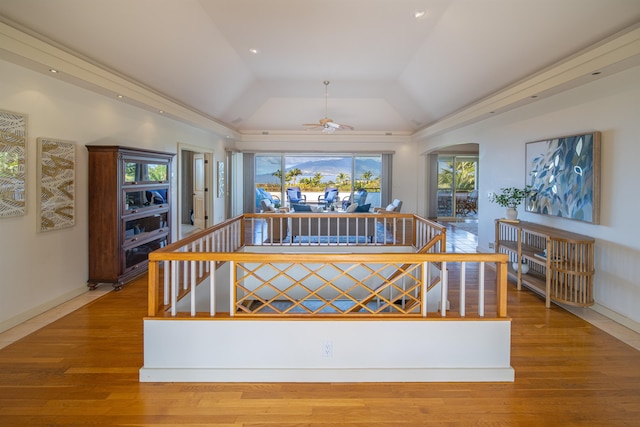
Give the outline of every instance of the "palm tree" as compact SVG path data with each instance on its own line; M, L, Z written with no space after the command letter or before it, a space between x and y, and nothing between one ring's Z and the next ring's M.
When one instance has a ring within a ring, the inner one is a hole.
M323 176L320 172L316 172L312 178L311 179L312 184L317 187L320 186Z
M298 168L291 168L286 174L286 182L293 181L293 185L296 185L296 181L297 177L298 176L302 175L302 171Z
M365 186L368 186L369 182L373 176L373 172L369 171L366 171L362 173L362 179L365 180Z
M349 174L347 174L343 172L341 172L336 176L336 180L338 187L340 187L348 185L350 179Z

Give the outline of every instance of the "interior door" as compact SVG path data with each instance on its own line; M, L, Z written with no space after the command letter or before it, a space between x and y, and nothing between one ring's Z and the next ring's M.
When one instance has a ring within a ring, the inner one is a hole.
M203 153L195 153L193 159L193 224L198 229L204 229L206 226L206 214L205 193L206 189L205 182L205 161Z

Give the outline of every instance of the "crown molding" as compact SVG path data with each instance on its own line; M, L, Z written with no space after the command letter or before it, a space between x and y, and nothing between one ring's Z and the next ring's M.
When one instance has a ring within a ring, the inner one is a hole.
M640 64L640 24L636 24L604 40L493 94L450 115L414 133L413 140L420 140L493 117L497 114L512 110L578 86Z

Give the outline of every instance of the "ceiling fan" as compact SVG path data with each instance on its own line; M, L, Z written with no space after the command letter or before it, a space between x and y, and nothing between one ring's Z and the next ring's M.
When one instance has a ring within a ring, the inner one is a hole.
M325 87L325 118L320 119L318 123L310 124L303 124L303 126L308 126L312 129L321 128L323 132L332 133L337 130L354 130L354 127L349 125L341 124L334 122L333 119L329 118L327 112L328 90L329 81L325 79L324 83Z

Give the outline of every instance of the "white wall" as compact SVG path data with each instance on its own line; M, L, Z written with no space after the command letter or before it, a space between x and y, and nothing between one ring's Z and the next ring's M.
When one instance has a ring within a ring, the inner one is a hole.
M420 143L419 151L424 154L437 148L455 144L472 142L480 144L479 248L488 250L490 242L494 241L494 218L504 217L504 209L487 201L487 193L508 186L525 186L525 142L595 130L602 131L601 192L601 224L597 225L529 213L520 206L518 218L596 237L595 309L635 329L640 329L640 271L640 229L637 218L640 211L640 199L638 186L640 166L640 66L631 69L596 81L469 126L434 137Z
M0 332L88 290L85 283L88 277L87 158L86 144L105 144L157 149L177 153L178 142L204 147L215 152L216 160L224 160L224 141L218 136L178 122L94 93L0 60L0 109L22 113L28 115L27 128L28 144L27 171L27 213L24 217L0 218ZM36 140L39 136L74 141L76 145L76 223L74 227L43 233L36 232ZM224 213L224 199L216 199L216 210ZM177 183L175 164L173 182ZM177 218L174 205L173 219Z

